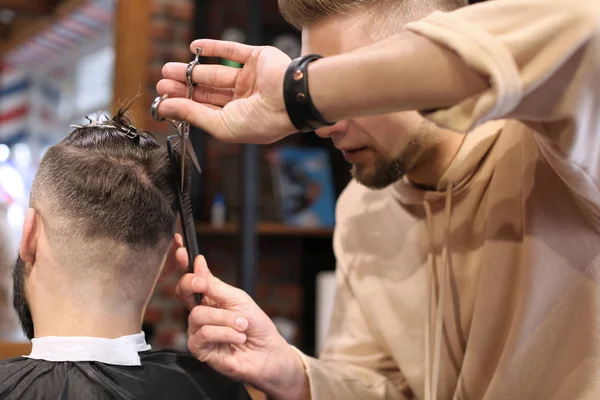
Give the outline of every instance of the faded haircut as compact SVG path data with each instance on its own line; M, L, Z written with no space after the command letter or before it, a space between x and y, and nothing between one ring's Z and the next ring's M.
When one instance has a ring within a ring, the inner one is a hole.
M365 12L376 22L387 23L390 18L397 17L400 13L404 15L406 21L419 19L436 10L449 11L459 8L468 4L468 0L278 0L279 9L284 19L298 29L312 25L325 19L343 17L359 11Z
M152 282L154 272L158 272L158 265L152 270L137 267L143 263L160 264L154 260L163 260L173 239L177 218L176 200L167 150L150 133L139 130L132 126L125 109L119 110L113 118L78 127L46 152L41 161L32 186L30 204L39 214L44 222L53 251L65 254L60 257L65 263L72 264L102 265L102 271L95 271L109 276L123 272L123 279L132 284ZM82 273L94 275L94 271L85 271L85 265L77 265Z

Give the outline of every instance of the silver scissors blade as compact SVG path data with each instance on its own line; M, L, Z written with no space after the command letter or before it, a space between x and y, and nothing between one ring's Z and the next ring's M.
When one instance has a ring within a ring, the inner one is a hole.
M180 158L181 162L180 167L181 189L182 191L184 187L185 167L187 159L187 156L189 156L193 166L200 175L202 171L196 154L190 139L188 135L178 135L172 143L173 149L180 154Z
M189 137L184 140L189 142L187 148L187 154L189 155L192 162L198 173L202 172L196 155L193 147L189 138Z
M172 143L174 150L180 151L181 163L180 168L181 190L183 191L185 187L185 167L187 155L189 155L192 162L198 173L202 172L196 155L189 137L189 125L185 120L178 123L170 118L161 118L158 114L158 108L161 102L169 96L165 94L155 98L151 106L151 113L153 118L158 121L162 121L166 120L174 126L177 132L178 140L174 140ZM188 99L192 99L195 84L192 79L193 68L200 63L199 58L201 52L201 48L197 46L195 57L188 65L186 72L186 81L188 88Z

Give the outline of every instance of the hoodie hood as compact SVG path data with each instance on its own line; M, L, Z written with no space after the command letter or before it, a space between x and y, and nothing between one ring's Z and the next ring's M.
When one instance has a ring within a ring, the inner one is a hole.
M394 192L401 203L412 205L422 204L425 212L429 252L428 256L426 280L427 302L424 324L425 338L425 400L436 400L441 366L442 334L444 317L443 312L446 300L446 288L448 284L448 259L451 253L448 236L451 229L453 195L467 187L473 174L486 156L498 137L501 130L504 125L504 121L492 121L481 126L466 135L464 141L438 184L436 191L430 191L418 188L405 179L394 184ZM433 220L431 204L444 200L444 221L441 251L441 268L437 267L436 236Z
M408 205L414 205L421 204L425 200L429 202L440 201L444 199L446 190L451 183L454 193L462 190L467 187L471 177L490 149L492 147L505 123L504 119L490 122L481 125L466 135L464 140L449 166L439 181L436 191L421 189L411 184L406 178L398 181L392 185L395 197L403 204Z

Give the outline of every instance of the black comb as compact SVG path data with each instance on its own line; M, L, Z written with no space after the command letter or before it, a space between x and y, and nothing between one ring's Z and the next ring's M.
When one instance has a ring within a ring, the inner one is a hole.
M173 182L175 186L177 206L179 211L183 233L184 242L188 255L188 271L194 273L194 259L200 254L197 241L197 236L189 191L190 188L191 174L186 174L182 180L181 174L180 163L187 161L180 158L187 155L181 153L181 138L177 135L172 135L167 138L167 146L173 177ZM200 304L203 298L203 294L194 293L196 304ZM183 182L183 187L181 187L181 182Z

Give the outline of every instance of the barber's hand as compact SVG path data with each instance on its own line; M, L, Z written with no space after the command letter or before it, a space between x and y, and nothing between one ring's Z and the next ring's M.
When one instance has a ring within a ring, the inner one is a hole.
M306 398L308 394L304 368L299 356L279 333L271 320L244 291L226 284L211 274L202 255L195 260L194 274L188 273L183 276L177 286L177 294L191 310L188 331L189 337L188 348L199 359L225 375L251 384L268 394L273 398ZM187 251L183 248L177 251L177 260L181 266L187 265ZM192 293L205 293L202 305L195 305Z
M193 95L193 101L187 99L188 89L186 82L187 63L167 63L163 68L164 79L158 82L157 90L160 95L168 94L169 98L160 103L158 110L160 116L183 120L207 132L220 141L227 142L265 144L274 142L297 131L292 124L286 112L283 96L283 78L291 59L277 48L268 46L251 46L234 42L203 39L192 42L190 49L194 54L196 47L201 47L201 56L220 57L243 64L243 69L213 64L200 64L193 68L192 80L196 84Z

